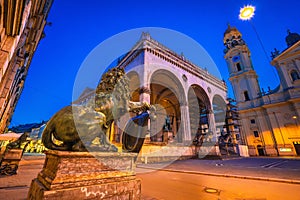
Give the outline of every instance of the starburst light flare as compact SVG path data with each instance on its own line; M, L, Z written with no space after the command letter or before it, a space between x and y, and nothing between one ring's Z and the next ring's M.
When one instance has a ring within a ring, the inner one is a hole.
M255 8L255 7L251 5L247 5L240 9L239 19L244 20L249 20L254 16Z

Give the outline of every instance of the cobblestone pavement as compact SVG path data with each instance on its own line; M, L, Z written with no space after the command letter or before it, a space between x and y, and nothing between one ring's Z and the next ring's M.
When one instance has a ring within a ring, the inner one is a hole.
M137 171L137 176L141 177L145 174L152 171L165 170L174 171L182 173L194 174L229 177L236 176L235 178L260 178L263 180L289 183L300 184L300 160L292 159L285 159L279 158L275 159L271 158L242 158L244 159L226 160L193 160L177 161L170 164L161 163L157 164L138 164ZM31 180L37 177L38 172L42 169L45 157L43 156L24 156L20 163L17 175L9 176L0 176L0 199L2 200L25 199L30 186ZM145 195L142 190L142 199L149 200L154 200L155 198ZM142 189L143 187L143 180L142 182Z

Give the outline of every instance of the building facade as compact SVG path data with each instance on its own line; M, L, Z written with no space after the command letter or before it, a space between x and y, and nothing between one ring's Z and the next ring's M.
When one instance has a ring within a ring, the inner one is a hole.
M23 88L28 69L35 51L41 38L44 38L44 28L47 23L46 20L48 14L53 0L0 0L0 80L0 134L5 132L11 120L14 110Z
M300 78L299 74L300 70L300 37L298 34L289 32L286 41L288 45L287 49L281 52L276 50L272 55L273 59L271 63L276 68L280 81L279 86L273 90L270 89L266 92L259 87L258 77L251 61L251 53L246 43L242 38L242 34L234 27L228 27L224 34L225 57L229 72L230 80L233 89L237 104L241 127L241 133L247 145L250 156L270 156L293 155L300 155L300 129L299 125L300 107Z
M118 66L124 68L130 81L130 89L132 93L132 101L147 102L158 107L158 120L151 122L149 126L150 137L150 141L154 143L158 142L165 143L171 142L175 143L190 144L194 140L197 135L201 135L205 141L216 142L217 137L215 133L220 132L218 125L223 128L225 117L227 91L227 87L224 82L210 74L205 70L187 60L183 55L179 55L152 38L149 33L142 33L141 37L134 46L123 58L119 60ZM118 126L122 127L125 123L120 121ZM223 111L223 120L221 116Z
M140 102L146 102L156 106L156 110L157 120L149 121L148 130L149 133L141 152L143 156L156 152L160 152L159 156L169 155L176 156L183 154L195 155L192 146L193 140L197 139L203 143L210 147L217 147L217 139L225 123L226 108L227 88L225 82L208 73L208 71L194 64L186 59L183 55L179 55L152 38L149 33L142 33L141 37L127 54L117 59L117 67L124 68L129 81L129 88L131 92L131 101ZM116 145L121 144L122 138L122 134L126 124L133 115L129 113L115 120L113 137L109 139ZM83 104L89 101L95 94L95 90L86 87L81 96L72 104ZM184 149L181 153L179 149ZM169 148L160 148L167 146ZM175 148L180 145L180 148Z

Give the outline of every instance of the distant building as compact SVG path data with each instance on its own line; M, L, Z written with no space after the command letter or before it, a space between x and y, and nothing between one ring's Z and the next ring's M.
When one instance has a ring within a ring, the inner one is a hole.
M38 140L42 138L42 134L44 129L45 129L46 125L46 123L42 123L39 127L36 128L32 128L31 132L30 132L29 136L31 139Z
M35 51L40 40L44 35L43 31L46 24L46 19L53 1L54 0L16 0L12 1L8 0L0 0L0 134L4 133L9 124L18 100L22 91L29 66Z
M16 133L30 133L34 130L38 130L46 124L46 122L44 121L40 122L42 123L37 123L23 124L10 128L9 131L12 131Z
M249 155L254 156L258 155L263 156L300 155L300 128L299 124L300 110L300 37L297 33L288 32L286 39L288 47L280 53L277 49L272 54L273 61L270 63L275 66L280 80L280 84L276 89L265 91L259 87L258 77L251 61L251 56L249 48L242 38L242 34L234 27L228 27L224 34L225 55L224 57L227 63L230 78L229 79L232 85L237 104L238 111L240 119L242 137L245 141L248 147Z

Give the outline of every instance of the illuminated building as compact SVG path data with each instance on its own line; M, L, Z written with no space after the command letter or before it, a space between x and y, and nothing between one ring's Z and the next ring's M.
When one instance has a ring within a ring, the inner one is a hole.
M183 156L189 156L196 153L190 146L197 135L200 141L208 143L202 148L214 147L212 154L219 154L218 147L216 146L218 133L224 125L226 107L227 87L225 83L221 80L212 75L206 70L192 63L183 56L176 53L152 38L149 33L143 32L140 38L130 51L118 61L117 67L124 68L129 80L129 88L131 92L131 100L137 102L146 102L158 106L157 119L150 122L148 129L148 136L141 152L142 157L150 152L159 152L158 157L170 155L176 157L180 154L186 154ZM122 133L126 124L129 119L130 115L126 115L115 121L114 135L111 140L115 143L120 143L122 140ZM90 99L94 93L92 89L86 88L78 99L72 104L84 104ZM166 131L165 124L166 118L169 118L169 126ZM179 151L178 149L184 149L185 146L187 153ZM169 148L161 148L165 146Z
M241 126L241 133L248 147L249 155L253 156L260 155L274 156L283 155L300 155L300 129L299 125L300 107L300 38L299 34L288 32L286 39L288 47L280 53L277 49L272 54L273 59L271 63L276 68L280 81L280 85L273 90L270 89L266 92L260 88L257 75L251 61L251 55L247 45L242 38L242 34L234 27L228 27L224 34L225 55L224 57L227 63L230 78L229 79L232 85L237 104Z
M46 24L46 19L52 4L52 0L0 0L0 80L0 134L5 132L9 124L16 105L21 93L30 63L40 40L44 35L43 31Z

